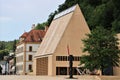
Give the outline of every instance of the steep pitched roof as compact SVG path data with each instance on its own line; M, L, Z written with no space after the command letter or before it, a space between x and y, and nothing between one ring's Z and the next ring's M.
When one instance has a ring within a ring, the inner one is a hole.
M35 56L36 57L43 55L46 55L54 53L57 47L57 46L59 43L66 30L66 29L71 22L71 20L76 9L77 8L78 10L79 6L77 5L74 6L58 14L54 17L54 19L51 24L42 42ZM82 15L77 17L81 17L83 21L80 22L83 22L83 25L80 26L82 27L85 23L85 28L87 26L87 30L85 31L90 32L88 27L85 21L83 18L84 18L82 14L80 14ZM79 12L82 12L80 10L79 8ZM84 29L83 30L84 32Z
M23 35L19 37L21 38L25 38L21 41L24 42L41 42L45 34L45 31L43 30L31 30L30 32L26 32L22 34Z

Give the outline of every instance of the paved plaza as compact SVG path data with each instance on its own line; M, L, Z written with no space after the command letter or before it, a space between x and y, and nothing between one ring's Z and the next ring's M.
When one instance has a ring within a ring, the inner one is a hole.
M68 76L39 76L25 75L1 75L0 78L0 80L120 80L120 76L92 76L86 75L78 76L74 76L74 79L68 79Z
M6 75L8 76L4 75L1 75L0 78L0 80L102 80L97 76L74 76L74 79L68 79L68 76L36 76L22 75Z

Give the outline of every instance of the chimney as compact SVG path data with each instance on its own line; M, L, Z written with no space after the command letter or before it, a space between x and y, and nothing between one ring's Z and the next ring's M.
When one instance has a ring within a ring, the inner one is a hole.
M32 30L35 29L35 24L33 24L31 28Z
M45 32L47 32L48 28L48 26L45 26Z

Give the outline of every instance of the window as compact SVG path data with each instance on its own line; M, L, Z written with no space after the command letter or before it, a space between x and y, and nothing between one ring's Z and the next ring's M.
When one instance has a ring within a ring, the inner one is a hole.
M63 61L67 61L67 56L63 56Z
M56 56L56 61L69 61L68 58L68 56ZM80 61L80 57L78 56L74 56L74 61Z
M29 65L28 69L31 70L32 70L32 65Z
M29 50L31 53L32 49L32 46L29 46Z
M56 67L56 75L67 75L67 67Z
M57 55L56 57L56 61L59 61L59 57Z
M29 61L32 61L32 55L29 55Z

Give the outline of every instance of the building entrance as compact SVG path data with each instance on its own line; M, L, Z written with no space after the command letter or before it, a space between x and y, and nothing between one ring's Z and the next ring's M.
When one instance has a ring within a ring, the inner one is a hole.
M56 67L56 75L69 75L69 67ZM73 67L73 75L78 75L79 74L76 69L77 68Z

